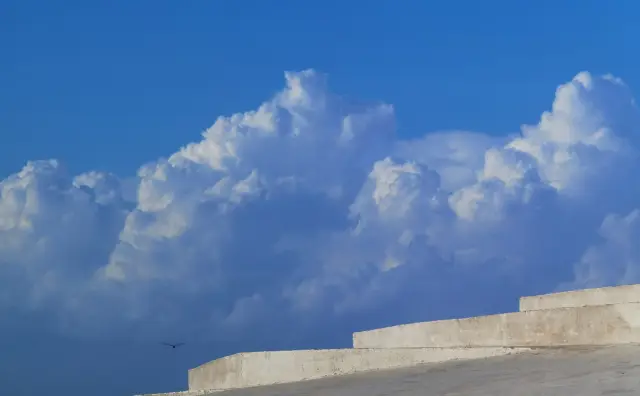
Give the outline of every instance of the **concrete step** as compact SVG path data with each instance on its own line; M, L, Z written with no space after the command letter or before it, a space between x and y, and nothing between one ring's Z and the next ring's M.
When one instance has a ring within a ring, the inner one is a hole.
M520 311L526 311L561 308L616 304L625 303L636 303L640 302L640 284L629 285L599 288L576 290L542 295L521 297L519 307Z
M640 395L640 346L619 346L617 347L557 348L503 357L477 360L466 364L446 363L427 364L412 368L407 368L324 379L293 384L247 389L232 390L220 393L200 392L168 393L155 396L324 396L436 396L535 396L635 396Z
M160 393L138 394L133 396L206 396L213 395L219 392L223 392L225 390L218 390L212 389L214 390L183 391L172 392Z
M532 348L515 348L490 347L486 348L414 348L392 349L343 349L260 352L240 353L215 360L190 370L188 374L189 392L224 390L302 381L370 371L410 367L427 363L435 363L456 360L467 360L501 356L532 351Z
M508 313L468 318L408 324L354 333L353 338L354 348L455 347L497 347L591 345L607 345L640 343L640 303L625 303L618 304L550 309Z

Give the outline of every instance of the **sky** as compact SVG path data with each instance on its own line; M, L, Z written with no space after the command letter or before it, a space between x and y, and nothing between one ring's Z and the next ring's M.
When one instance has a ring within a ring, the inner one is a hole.
M510 1L391 2L387 1L157 1L115 2L0 0L0 291L0 388L12 395L125 395L186 389L186 369L225 355L243 351L301 348L348 347L353 331L401 323L515 311L518 296L587 287L640 283L640 189L635 170L640 163L640 113L636 100L640 87L637 16L640 6L633 1L537 1L534 7ZM186 342L175 351L160 345L164 342Z

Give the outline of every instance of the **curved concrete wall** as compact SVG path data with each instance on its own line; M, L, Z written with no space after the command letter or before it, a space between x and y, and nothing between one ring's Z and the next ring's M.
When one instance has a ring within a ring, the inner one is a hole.
M624 304L543 310L510 313L470 318L409 324L355 333L353 335L354 348L448 347L497 346L550 346L573 345L607 345L629 343L640 343L640 303Z
M222 391L214 390L204 390L190 391L185 391L171 392L163 393L145 394L133 395L136 396L208 396Z
M640 344L640 284L596 289L589 289L520 298L520 312L461 319L409 324L353 333L354 349L311 350L244 353L228 356L189 370L189 391L165 394L177 396L192 396L209 394L215 391L294 382L368 371L400 368L459 359L476 359L530 351L535 347Z
M520 311L525 311L560 308L575 307L629 303L636 303L640 302L640 284L632 285L587 289L534 296L520 297Z
M476 359L531 351L527 348L406 348L404 349L346 349L261 352L242 353L221 358L190 370L188 374L190 391L212 389L229 389L294 382L368 371L416 366L419 364L441 362L460 359Z

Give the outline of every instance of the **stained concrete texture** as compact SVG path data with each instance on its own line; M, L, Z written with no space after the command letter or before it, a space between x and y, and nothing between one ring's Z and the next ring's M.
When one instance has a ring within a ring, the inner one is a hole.
M520 311L525 311L549 309L604 305L640 302L640 284L577 290L534 296L529 296L521 297L519 303Z
M626 303L620 304L550 309L507 313L476 317L406 324L353 333L353 344L355 348L458 347L522 346L603 345L640 343L640 303Z
M533 354L525 354L479 360L422 365L417 367L351 375L342 377L308 381L291 384L209 393L218 396L424 396L619 396L640 395L640 344L609 347L580 347L544 348Z
M484 358L529 352L530 348L508 348L494 347L492 348L422 348L302 350L240 353L212 361L190 370L188 374L189 390L210 389L234 389L255 386L288 383L375 370L409 367L427 363Z

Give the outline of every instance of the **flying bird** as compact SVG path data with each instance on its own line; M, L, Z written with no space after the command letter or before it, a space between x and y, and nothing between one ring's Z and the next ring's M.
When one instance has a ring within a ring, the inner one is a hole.
M173 349L182 345L184 345L184 343L180 343L174 344L164 342L161 344L168 346L169 346Z

